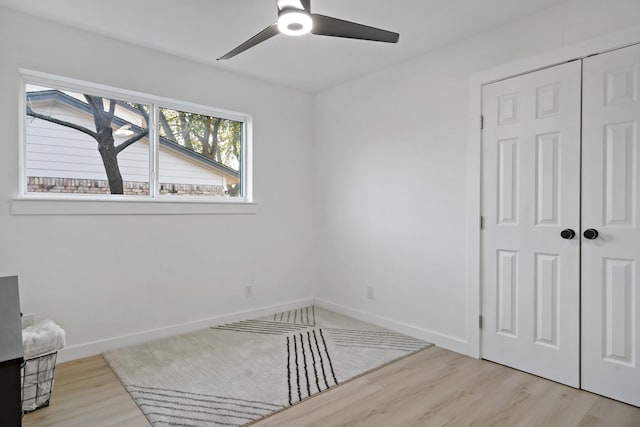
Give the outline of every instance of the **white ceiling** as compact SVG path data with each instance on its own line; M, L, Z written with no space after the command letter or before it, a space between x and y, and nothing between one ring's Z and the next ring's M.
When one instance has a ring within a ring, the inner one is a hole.
M0 5L119 39L206 63L241 74L310 92L315 92L415 57L422 53L471 36L560 3L565 0L312 0L312 11L318 13L382 28L401 33L398 45L310 35L299 37L277 36L227 61L215 60L275 21L277 17L276 0L0 0Z

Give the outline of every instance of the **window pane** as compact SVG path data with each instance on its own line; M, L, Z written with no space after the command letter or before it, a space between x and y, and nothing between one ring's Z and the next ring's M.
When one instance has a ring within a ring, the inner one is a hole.
M149 106L48 87L26 84L26 175L27 193L50 193L149 195L149 153L148 124Z
M159 141L159 193L165 195L212 196L241 197L241 172L240 168L242 156L243 123L236 121L159 107L159 121L158 125Z

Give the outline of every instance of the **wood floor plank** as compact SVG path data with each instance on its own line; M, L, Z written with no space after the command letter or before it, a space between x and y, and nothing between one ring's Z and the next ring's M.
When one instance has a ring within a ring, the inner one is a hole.
M331 389L272 416L256 422L252 427L291 427L312 426L323 427L346 426L353 427L386 426L416 427L469 426L487 426L640 427L640 409L629 405L569 387L490 362L474 359L434 346ZM23 421L24 427L148 427L149 423L101 356L97 356L58 365L51 406L26 415Z
M93 427L130 426L149 426L149 423L101 356L96 356L88 358L61 364L56 368L54 387L50 406L26 415L23 419L23 427L35 426L42 427L62 427L89 426Z

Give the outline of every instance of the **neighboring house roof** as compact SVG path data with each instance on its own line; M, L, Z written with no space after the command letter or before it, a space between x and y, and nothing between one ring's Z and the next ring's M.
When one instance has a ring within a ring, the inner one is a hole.
M176 153L212 168L224 174L239 178L239 172L225 165L208 158L198 153L188 149L165 137L159 137L160 145ZM58 90L45 90L34 92L26 92L27 101L58 101L92 116L92 111L88 104L64 93ZM144 129L119 117L113 116L112 124L118 127L129 125L131 130L138 133L144 132ZM126 108L132 112L139 114L137 110L125 104L118 104L122 107Z

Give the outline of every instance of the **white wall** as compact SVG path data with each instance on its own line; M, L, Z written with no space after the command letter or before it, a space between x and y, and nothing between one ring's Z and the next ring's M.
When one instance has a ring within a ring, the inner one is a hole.
M0 275L19 274L22 312L36 312L39 318L52 318L67 330L69 347L76 347L75 356L100 347L83 345L152 329L163 328L243 310L311 297L312 236L311 187L313 98L307 94L245 78L233 74L0 8L0 165ZM10 202L18 192L18 67L25 68L156 95L251 114L254 120L254 193L258 206L256 215L98 215L22 216L10 214ZM245 300L243 293L245 283L254 283L254 297Z
M315 109L316 219L318 224L319 264L317 268L316 294L319 298L375 317L413 326L425 337L450 348L465 352L467 311L465 286L467 162L467 126L468 78L475 73L502 64L542 53L640 23L640 2L636 0L576 0L472 38L432 52L408 62L320 93L317 97ZM375 301L365 299L366 285L375 286Z

